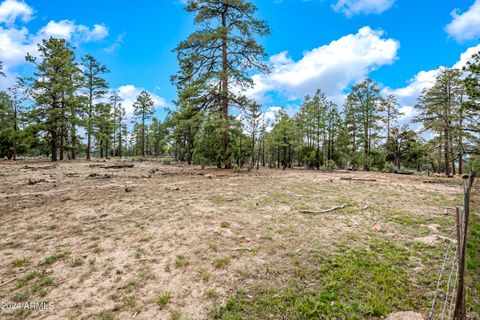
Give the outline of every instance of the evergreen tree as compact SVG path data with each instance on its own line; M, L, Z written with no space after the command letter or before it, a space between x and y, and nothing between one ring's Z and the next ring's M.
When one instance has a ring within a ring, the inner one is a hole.
M250 71L254 70L267 71L267 66L261 60L266 56L263 47L257 43L256 37L268 35L270 31L265 21L259 20L254 17L256 7L250 2L243 0L189 0L185 11L195 14L195 23L201 26L201 29L193 33L184 41L179 44L176 50L180 66L180 72L173 79L183 96L195 101L191 104L201 109L216 108L220 105L220 113L223 120L221 125L223 132L223 151L225 155L228 150L229 107L233 105L243 108L247 103L246 99L234 93L230 88L234 87L244 89L252 85L251 75ZM229 166L230 159L224 157L225 166Z
M387 134L386 139L388 143L389 138L390 140L391 129L394 123L402 114L398 109L399 105L398 101L394 95L391 94L384 98L381 98L381 108L384 113L383 121L384 121L387 126Z
M145 157L145 142L146 134L145 136L146 127L145 122L152 116L154 112L154 102L149 93L142 91L137 98L133 105L134 109L134 115L141 120L141 136L140 155Z
M378 84L367 77L367 79L353 87L347 99L349 116L351 117L348 123L351 124L355 122L354 126L355 134L353 137L354 151L355 149L356 140L358 138L363 147L363 169L367 171L370 169L371 151L374 140L378 138L378 134L381 108L380 101L381 98Z
M456 140L455 136L458 136L458 131L454 130L461 118L460 116L461 112L462 99L464 92L464 87L461 78L461 74L460 70L443 68L437 77L435 83L431 88L425 89L418 101L417 108L419 113L414 121L422 123L425 130L433 131L440 136L438 150L439 157L437 170L439 173L442 162L442 154L445 173L448 177L451 173L456 174L455 164L454 143Z
M64 39L48 38L38 45L38 49L40 61L30 55L27 55L27 61L31 62L36 66L36 70L32 79L32 95L36 103L36 107L31 115L43 124L42 128L47 131L50 142L51 161L58 161L57 152L60 146L60 159L63 159L64 142L68 120L67 115L68 104L67 99L73 96L75 91L77 90L76 75L79 71L75 63L75 58L74 53Z
M93 128L93 124L95 120L96 113L95 106L95 101L101 99L107 92L108 85L106 81L103 77L105 74L109 72L106 66L102 64L90 55L88 54L81 58L81 64L83 72L85 96L86 98L86 118L85 120L87 136L87 141L86 158L90 160L91 156L92 135L94 134Z

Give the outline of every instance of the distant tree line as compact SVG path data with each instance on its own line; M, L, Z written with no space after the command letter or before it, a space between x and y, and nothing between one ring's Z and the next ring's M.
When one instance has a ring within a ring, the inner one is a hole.
M254 168L265 167L288 168L299 166L315 169L349 168L353 169L401 171L406 168L448 174L463 174L466 166L480 166L480 108L480 53L475 54L463 70L442 68L432 86L424 90L415 107L416 115L412 122L420 125L421 130L413 130L406 124L399 126L400 106L394 95L382 95L379 84L371 79L365 79L352 87L341 107L330 101L322 90L305 97L299 111L292 115L281 108L273 118L266 118L259 103L245 97L244 92L253 85L252 72L268 72L268 66L263 62L266 55L257 39L270 33L267 23L254 17L257 8L246 0L190 0L185 9L192 13L199 28L175 48L180 70L171 78L178 91L175 110L170 110L164 120L156 119L153 99L145 90L136 98L133 115L127 115L120 96L109 88L105 76L110 70L89 54L77 61L74 51L65 40L50 38L38 44L38 57L26 56L35 68L33 75L19 80L5 92L0 92L0 156L15 160L18 155L47 155L53 161L83 157L170 157L178 161L204 166L211 165L228 168L233 166Z

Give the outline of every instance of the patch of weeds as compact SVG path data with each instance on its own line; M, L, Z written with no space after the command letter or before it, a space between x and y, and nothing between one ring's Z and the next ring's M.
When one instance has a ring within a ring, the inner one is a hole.
M183 316L181 311L179 310L172 310L170 313L171 320L181 320Z
M206 297L213 300L214 299L215 299L219 297L219 293L213 289L208 289L205 293Z
M212 242L210 243L208 244L210 245L208 245L211 250L216 251L218 250L218 247L216 243Z
M14 294L12 298L11 298L13 302L19 302L26 301L30 296L30 292L29 288L25 288L20 291Z
M58 261L59 260L69 255L69 252L65 252L59 252L49 256L43 259L43 260L38 264L42 266L47 265L51 265Z
M157 295L155 298L155 302L160 308L161 309L165 308L167 304L171 301L172 297L173 296L169 293L164 293Z
M29 271L27 274L19 279L16 284L17 288L24 288L13 296L12 301L18 302L27 300L31 294L43 297L47 295L50 287L54 285L54 278L45 272L33 271Z
M176 258L175 262L175 266L178 268L182 268L187 267L190 263L184 256L178 255Z
M222 222L220 225L221 228L229 228L230 226L231 225L227 222Z
M127 309L131 309L135 308L137 304L135 299L133 296L126 294L125 293L122 297L122 299L123 307Z
M71 267L78 267L83 265L83 259L79 258L72 258L74 259L70 260L70 263L69 263Z
M467 241L466 263L467 271L467 275L466 285L469 293L467 296L467 313L475 314L474 318L480 318L480 218L474 214L469 216L471 217L468 240Z
M58 225L54 224L49 225L47 226L47 230L54 230L58 228Z
M136 259L140 259L145 253L144 249L142 248L137 248L135 252L135 257Z
M114 319L114 315L113 310L109 309L106 309L101 311L96 318L96 319L101 320L112 320Z
M200 268L198 272L203 281L208 282L210 279L212 274L211 273L208 269L204 268Z
M225 199L224 197L220 195L216 195L211 198L211 201L215 203L215 204L219 204L220 205L225 203Z
M88 248L93 249L93 253L97 253L96 254L103 252L105 250L101 247L100 243L96 243L92 245Z
M26 257L22 257L22 258L15 259L12 264L14 265L12 266L17 268L26 266L30 264L30 260Z
M302 278L294 277L284 285L274 287L262 285L255 286L250 294L239 292L234 296L228 299L225 305L213 311L210 316L214 319L274 319L278 318L297 319L366 319L383 317L394 310L418 310L424 308L428 300L415 287L409 277L409 269L406 265L408 261L409 255L407 250L397 246L392 242L377 239L369 240L368 247L348 249L330 257L315 257L315 261L306 274L309 283L314 283L318 285L306 285Z
M231 258L227 256L228 257L218 258L214 260L213 260L212 264L216 269L222 268L230 264L231 262Z

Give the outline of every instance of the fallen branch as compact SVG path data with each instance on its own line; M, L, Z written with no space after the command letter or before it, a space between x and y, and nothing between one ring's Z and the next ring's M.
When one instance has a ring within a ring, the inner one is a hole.
M331 212L337 210L344 209L346 206L346 204L344 204L340 206L337 206L327 209L319 211L301 210L298 212L305 214L319 214Z
M109 174L105 174L103 175L96 173L92 173L88 175L88 178L99 179L105 179L112 178L113 176Z
M53 169L57 167L57 164L52 164L54 165L38 166L30 166L26 165L22 168L25 169L34 171L39 170L46 170Z
M134 164L114 164L110 165L102 164L92 164L88 165L91 167L95 167L107 169L114 169L129 168L133 168L134 166Z
M29 179L28 183L26 184L30 185L34 185L39 183L46 182L46 180L44 179Z
M11 282L12 282L18 278L18 276L14 276L13 278L7 281L0 283L0 286L3 286Z
M406 175L414 175L414 172L412 171L399 171L395 170L394 172L395 174Z
M340 180L355 181L373 182L378 181L375 179L358 178L345 177L341 177Z

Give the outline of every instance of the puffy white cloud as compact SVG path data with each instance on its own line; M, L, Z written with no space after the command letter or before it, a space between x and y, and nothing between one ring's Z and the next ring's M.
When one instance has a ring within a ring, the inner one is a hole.
M0 3L0 61L3 62L7 78L0 77L0 89L4 89L9 85L11 85L17 75L12 69L25 63L25 57L27 53L36 55L37 46L42 40L51 36L62 38L73 42L77 45L83 42L89 42L101 40L108 36L108 28L100 24L96 24L91 28L84 25L78 24L71 20L50 21L34 33L30 32L25 23L29 21L32 17L34 10L24 2L15 0L6 0ZM23 23L14 23L19 21Z
M388 87L384 88L383 93L386 94L394 94L403 108L410 108L416 104L418 98L424 89L430 87L434 84L436 78L439 74L442 66L438 67L438 68L430 70L423 70L417 73L414 77L410 79L405 87L397 88L393 89ZM480 44L469 48L460 55L459 60L451 67L459 69L465 66L466 62L469 61L472 55L480 51ZM410 109L404 109L407 111Z
M133 116L133 112L134 110L133 105L136 100L137 96L145 89L139 88L131 84L118 87L116 91L122 100L122 104L125 108L127 116L129 118ZM165 99L151 92L146 91L150 94L154 102L154 108L163 107L167 106Z
M261 101L265 101L269 92L276 92L292 100L314 92L318 88L322 88L328 96L341 98L344 90L352 83L361 80L366 77L369 72L383 65L390 64L396 60L399 43L393 39L383 39L384 32L380 30L373 30L369 27L363 27L355 34L349 34L328 44L304 53L302 59L295 61L288 57L285 51L271 57L269 61L271 68L271 74L257 74L252 77L255 86L247 91L247 96Z
M384 94L394 94L397 98L401 106L406 106L404 105L410 106L415 105L418 98L422 92L423 89L429 87L433 85L437 76L439 73L439 69L435 69L434 70L422 71L418 72L415 76L408 81L408 85L404 87L393 89L386 87L383 91Z
M480 36L480 0L476 0L468 10L463 13L459 13L458 9L456 9L451 13L453 20L445 28L446 32L452 37L461 42L475 39Z
M468 48L465 52L462 53L458 62L453 65L453 68L461 69L462 68L470 61L473 55L474 54L480 52L480 43L479 45L472 47Z
M332 4L332 7L335 11L344 13L348 17L350 17L359 14L379 14L389 9L394 4L395 0L338 0L336 3Z
M40 30L39 35L43 37L51 37L62 38L68 40L87 42L97 41L103 39L108 36L108 29L105 25L95 24L92 30L86 26L82 25L77 25L74 21L70 20L62 20L58 22L52 20L45 26Z
M21 19L25 22L31 19L33 13L33 9L24 2L15 0L4 0L0 5L0 23L4 23L8 25L13 24L17 19Z

